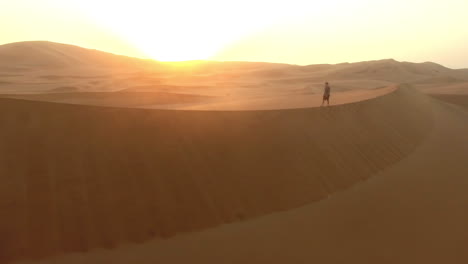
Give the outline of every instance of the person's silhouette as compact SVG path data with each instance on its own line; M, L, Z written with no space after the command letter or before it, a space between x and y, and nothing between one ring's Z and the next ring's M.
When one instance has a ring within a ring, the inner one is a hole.
M327 102L328 107L330 103L329 101L331 89L329 83L327 82L326 81L324 91L322 105L320 106L324 106L323 105L326 100Z

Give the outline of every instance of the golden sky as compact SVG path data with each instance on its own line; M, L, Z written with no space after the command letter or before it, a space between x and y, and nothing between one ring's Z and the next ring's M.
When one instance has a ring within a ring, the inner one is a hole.
M415 62L432 61L454 68L468 68L468 0L462 0L347 0L290 0L286 1L264 0L238 0L234 1L218 0L130 0L0 0L0 44L22 41L43 40L65 43L126 55L168 61L202 59L279 62L297 64L339 63L391 58L398 60Z

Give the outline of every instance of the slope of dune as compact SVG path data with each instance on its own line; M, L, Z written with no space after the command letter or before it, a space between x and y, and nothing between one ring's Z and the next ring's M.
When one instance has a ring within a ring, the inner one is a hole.
M126 243L147 241L152 238L170 238L177 234L213 227L221 224L246 220L318 201L362 181L395 164L414 151L432 128L432 114L428 99L411 90L405 88L375 99L336 107L286 110L217 112L203 111L168 111L67 105L0 98L0 130L1 144L0 175L2 183L0 192L1 236L0 258L2 263L23 258L36 259L71 252L84 252L99 248L114 248Z
M463 107L468 109L468 94L431 94L431 96L437 99L456 105Z
M468 201L466 189L468 185L468 168L465 164L468 153L468 143L465 136L468 132L468 112L454 106L408 91L398 91L397 101L406 98L413 102L421 100L427 103L423 108L433 114L433 128L427 128L428 134L413 151L393 165L386 168L367 181L334 195L322 201L284 212L279 212L248 221L226 225L199 232L164 240L155 240L141 245L127 246L112 250L97 250L86 253L65 255L38 262L20 262L25 263L83 264L112 263L118 264L131 263L286 263L322 263L326 264L351 263L386 263L390 264L413 263L464 263L468 261L466 242L468 238L466 205ZM411 104L398 104L411 114ZM380 98L390 104L396 103L388 98Z
M448 94L457 95L467 95L468 93L468 82L448 82L444 83L438 82L435 82L431 83L422 84L414 85L417 89L425 93L432 94L445 94L450 95Z

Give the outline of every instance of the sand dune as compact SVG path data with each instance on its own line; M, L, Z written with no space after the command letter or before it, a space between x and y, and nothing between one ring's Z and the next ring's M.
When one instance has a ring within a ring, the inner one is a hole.
M434 63L412 63L389 60L309 66L250 62L221 62L199 61L168 63L140 60L51 42L26 42L0 46L0 161L0 263L143 263L453 263L468 259L463 246L468 234L463 227L467 219L464 213L467 168L464 164L468 151L465 135L468 131L466 105L468 71L450 69ZM332 83L332 107L310 108L320 104L324 80Z
M466 192L468 167L464 165L468 151L468 142L464 137L468 131L468 112L449 104L434 100L410 90L402 89L390 95L370 101L346 106L346 112L344 107L337 107L334 112L326 114L330 121L338 121L340 115L347 115L357 108L378 110L381 119L387 119L387 112L379 112L382 107L405 112L415 120L403 120L405 115L395 112L396 122L391 127L398 130L402 124L412 136L403 141L399 140L389 143L394 147L415 143L413 150L405 153L393 164L373 173L373 177L341 192L334 193L328 199L284 212L278 212L251 220L225 225L207 230L163 240L158 239L139 245L123 246L113 250L96 250L86 253L64 255L37 262L20 262L31 263L77 264L82 263L296 263L463 263L468 260L465 241L468 237L465 208L468 201ZM325 155L336 159L354 148L341 142L341 148ZM381 159L390 154L384 149L378 150L375 144L374 155L378 153ZM389 136L390 129L375 131L371 129L373 135ZM283 197L296 197L297 193L292 191ZM249 184L257 180L256 175L248 178ZM269 173L269 180L282 176ZM309 174L302 179L313 178L315 174ZM318 109L303 110L311 114ZM286 111L290 115L298 114L296 111ZM353 174L352 167L347 167L348 173ZM362 161L365 155L355 158ZM329 132L334 129L323 128ZM393 107L398 102L399 108ZM424 126L422 134L420 125ZM364 111L359 114L369 113Z
M285 110L216 112L146 110L68 105L0 98L0 134L2 138L1 175L2 249L0 256L4 261L25 258L35 259L68 252L82 252L98 248L113 248L129 242L142 242L155 237L168 238L180 233L212 227L220 224L240 221L283 210L291 209L323 198L364 180L398 162L417 148L433 126L429 100L408 89L401 89L387 95L363 102L327 108Z
M432 102L430 108L434 115L434 127L415 151L369 180L345 191L334 195L328 199L296 209L263 217L250 221L228 225L163 241L156 240L142 245L128 246L112 251L97 250L86 254L79 254L59 257L37 263L71 264L84 263L271 263L432 263L465 263L468 259L466 241L468 237L466 207L468 196L466 192L468 169L464 164L468 155L468 142L464 136L468 133L467 112L439 102Z

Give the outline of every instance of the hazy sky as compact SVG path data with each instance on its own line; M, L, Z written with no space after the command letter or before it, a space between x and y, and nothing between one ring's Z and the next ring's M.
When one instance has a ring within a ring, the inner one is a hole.
M46 40L77 45L132 56L153 58L159 60L181 60L204 59L280 62L298 64L339 63L389 58L414 62L433 61L452 68L468 68L468 0L320 0L290 0L286 1L264 0L237 0L233 1L219 0L134 0L128 1L104 0L0 0L0 44L31 40Z

